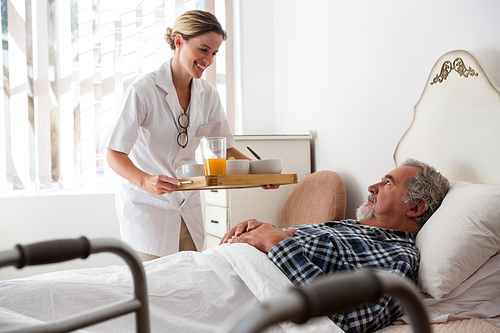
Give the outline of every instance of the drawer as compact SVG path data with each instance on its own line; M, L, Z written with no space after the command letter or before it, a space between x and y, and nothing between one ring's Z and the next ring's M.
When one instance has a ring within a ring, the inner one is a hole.
M207 234L205 238L205 249L208 249L219 245L221 238L217 237Z
M207 205L205 212L205 232L214 236L222 238L227 231L227 215L228 209L216 206Z
M228 202L227 198L228 194L228 190L222 189L214 189L204 192L205 196L205 200L206 204L218 206L223 207L228 207Z

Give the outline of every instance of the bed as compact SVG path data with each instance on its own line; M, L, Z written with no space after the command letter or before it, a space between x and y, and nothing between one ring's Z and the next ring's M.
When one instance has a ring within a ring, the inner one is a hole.
M500 131L500 93L492 84L475 58L466 51L452 51L439 58L432 69L421 98L415 107L414 120L398 144L394 154L396 165L408 157L420 159L435 166L453 182L452 189L439 209L418 234L417 241L422 257L418 283L435 332L499 332L500 298L500 207L500 173L497 168L500 163ZM148 287L151 332L219 332L233 315L284 293L292 284L264 254L245 244L225 244L200 253L185 252L144 263ZM122 300L131 294L132 284L130 273L123 265L58 272L0 282L0 331L11 326L24 326L48 321ZM310 320L305 326L287 322L268 328L267 332L342 332L329 319L322 317ZM128 314L115 319L88 327L77 332L135 332L134 315ZM404 320L378 331L382 333L410 332Z

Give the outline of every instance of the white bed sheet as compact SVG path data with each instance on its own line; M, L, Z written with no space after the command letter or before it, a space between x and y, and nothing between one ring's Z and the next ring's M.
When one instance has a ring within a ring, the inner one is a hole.
M152 332L221 332L221 328L250 306L265 301L286 291L292 284L268 258L265 254L246 244L227 244L201 252L183 252L145 263L148 287ZM0 327L20 326L28 326L39 321L46 322L79 312L118 301L126 300L132 297L132 290L131 274L126 266L109 266L111 267L55 272L31 277L0 282ZM268 332L343 332L330 319L324 317L314 319L303 325L283 323L268 330ZM135 332L135 316L130 314L84 329L79 332Z

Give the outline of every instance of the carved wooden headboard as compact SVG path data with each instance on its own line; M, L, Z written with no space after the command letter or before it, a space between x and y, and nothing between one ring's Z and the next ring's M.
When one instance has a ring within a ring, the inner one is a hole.
M500 184L500 92L491 82L475 57L466 51L458 50L446 53L439 58L432 69L421 96L414 109L414 118L408 129L401 139L394 153L394 159L397 165L407 158L419 159L434 166L451 180L458 180L495 185Z

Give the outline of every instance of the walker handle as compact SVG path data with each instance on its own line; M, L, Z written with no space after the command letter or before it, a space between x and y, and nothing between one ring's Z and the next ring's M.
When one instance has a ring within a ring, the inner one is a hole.
M62 262L79 258L84 259L89 256L91 249L89 240L83 236L75 239L65 239L45 241L26 245L17 244L15 247L19 252L19 259L15 265L18 268L22 268L29 265L39 265Z

